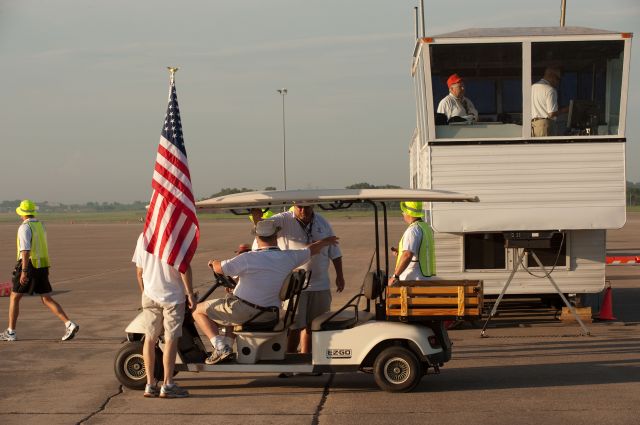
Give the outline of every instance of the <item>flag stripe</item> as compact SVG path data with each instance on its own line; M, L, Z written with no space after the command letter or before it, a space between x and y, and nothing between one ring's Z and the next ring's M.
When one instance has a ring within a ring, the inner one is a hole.
M191 188L184 184L181 180L168 170L161 165L160 163L156 162L155 166L155 170L164 180L157 179L163 186L168 187L178 196L187 198L187 200L193 200L193 196L191 192ZM155 179L155 173L154 176Z
M158 256L159 250L158 239L161 242L162 237L165 225L166 218L168 209L171 213L172 206L166 197L162 197L162 201L157 210L156 219L153 228L153 232L150 238L149 244L151 252Z
M196 214L195 216L195 211L193 211L184 204L181 199L180 199L155 180L152 183L152 187L157 191L165 198L175 205L179 205L183 208L183 212L189 216L193 220L197 221Z
M182 215L181 218L185 218L176 224L176 228L177 232L176 239L184 241L192 225L190 222L186 221L186 216ZM168 254L167 261L171 263L175 261L179 253L182 249L182 245L175 244L171 250Z
M155 204L157 200L158 196L158 192L153 191L152 197L148 211L154 211L155 209ZM145 228L148 228L152 220L153 216L153 214L147 214L145 220Z
M194 226L195 230L193 237L189 246L183 258L179 264L186 264L188 265L191 261L194 255L197 248L197 243L199 239L199 228L196 226ZM187 267L185 265L184 269L180 269L180 272L184 273ZM187 239L185 242L189 241Z
M167 261L170 253L174 245L170 244L170 241L176 240L174 234L178 228L179 230L186 217L186 216L180 212L177 211L169 215L164 216L167 218L165 226L162 232L162 238L158 255L167 263L172 264L171 262Z
M158 150L158 155L162 156L169 162L175 166L189 179L186 180L190 181L190 174L189 170L186 166L186 159L179 150L174 148L172 149L165 146L168 142L162 136L161 139Z

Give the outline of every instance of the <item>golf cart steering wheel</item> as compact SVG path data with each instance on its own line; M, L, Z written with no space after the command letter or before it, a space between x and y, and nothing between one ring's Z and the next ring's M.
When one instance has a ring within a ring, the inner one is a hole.
M215 278L216 285L226 287L224 288L234 289L236 285L236 282L230 277L223 274L219 274L214 271L213 273Z

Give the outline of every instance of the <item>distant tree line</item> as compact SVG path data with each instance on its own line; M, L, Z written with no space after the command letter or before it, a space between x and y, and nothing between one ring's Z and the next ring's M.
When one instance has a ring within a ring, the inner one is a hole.
M125 211L143 211L148 203L145 201L135 201L131 203L109 202L88 202L84 204L74 204L54 203L46 201L36 201L39 212L52 213L79 212L102 212ZM14 200L10 201L0 201L0 212L14 212L17 206L20 204L21 200Z
M62 213L67 212L102 212L125 211L144 211L148 201L135 201L131 203L109 202L101 202L93 201L82 204L71 204L57 203L45 201L36 201L40 212ZM626 190L627 206L633 206L640 205L640 183L626 182ZM387 185L374 185L364 182L348 185L345 189L397 189L401 188L400 186L385 184ZM254 189L243 187L241 188L223 188L218 192L213 194L208 197L215 197L244 192L254 191ZM21 200L11 200L7 201L0 201L0 213L11 212L20 204ZM388 206L393 209L398 208L397 203L392 203ZM369 204L363 204L355 207L362 208L369 208ZM276 190L276 187L265 187L265 191L272 190Z

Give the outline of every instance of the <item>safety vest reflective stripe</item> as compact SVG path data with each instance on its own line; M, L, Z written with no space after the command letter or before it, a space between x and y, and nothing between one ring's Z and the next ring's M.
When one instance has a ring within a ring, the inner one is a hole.
M31 231L31 243L30 258L32 265L36 268L42 268L49 267L49 263L48 248L45 230L41 222L37 221L27 221L26 223L29 227ZM20 260L20 244L19 237L17 237L17 259Z
M426 223L422 221L415 221L409 226L418 226L421 230L422 236L418 255L417 256L421 272L424 277L430 277L436 274L435 249L433 232L430 226ZM397 258L396 266L400 260L403 250L403 238L400 239L398 250L399 254Z

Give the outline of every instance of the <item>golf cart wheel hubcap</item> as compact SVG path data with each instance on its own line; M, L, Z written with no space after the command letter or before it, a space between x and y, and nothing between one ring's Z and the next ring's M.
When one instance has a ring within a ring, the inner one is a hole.
M386 379L390 382L396 384L401 384L407 381L410 377L411 367L409 363L404 359L396 357L387 361L384 368L384 374Z
M124 366L124 372L126 376L130 378L135 380L144 379L146 376L146 372L143 358L141 354L132 354L125 359Z

